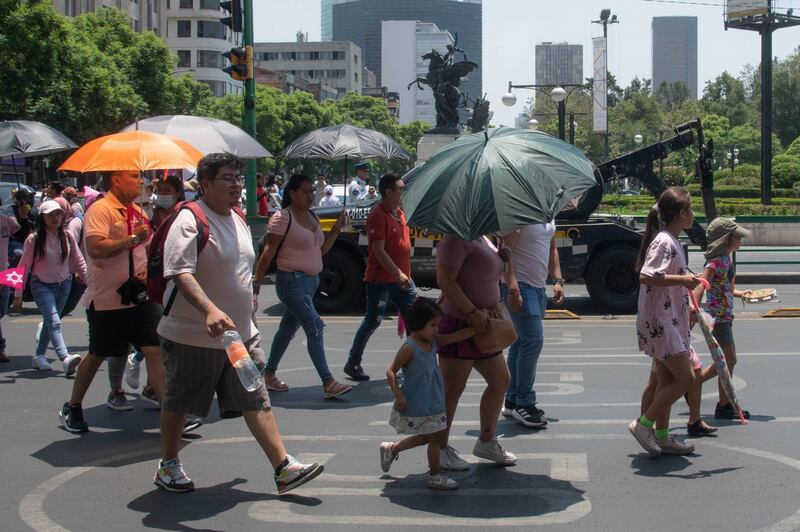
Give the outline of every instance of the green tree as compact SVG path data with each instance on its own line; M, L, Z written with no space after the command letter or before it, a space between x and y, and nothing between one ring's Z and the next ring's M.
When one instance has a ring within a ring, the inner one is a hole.
M793 54L776 64L773 71L773 129L785 147L800 135L800 47L798 47Z
M428 123L421 121L412 121L397 127L397 135L396 137L404 149L413 155L416 155L417 143L424 134L431 127Z
M368 96L362 96L350 91L341 99L323 102L323 106L331 106L337 111L341 121L356 126L375 130L395 138L397 125L389 114L387 106L383 100Z

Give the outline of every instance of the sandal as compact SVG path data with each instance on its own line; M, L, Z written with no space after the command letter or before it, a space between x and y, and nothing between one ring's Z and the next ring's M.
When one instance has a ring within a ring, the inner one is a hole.
M324 398L327 399L332 398L336 398L349 392L353 389L352 386L339 383L332 379L328 383L323 385Z
M702 426L702 421L698 421L691 424L687 424L687 431L689 436L708 436L718 431L718 429L714 427L708 426Z
M268 391L279 392L289 391L289 387L286 382L282 381L274 374L265 374L265 383Z

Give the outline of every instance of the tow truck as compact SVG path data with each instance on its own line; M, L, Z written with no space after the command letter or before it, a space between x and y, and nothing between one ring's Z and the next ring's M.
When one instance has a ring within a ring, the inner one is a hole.
M653 169L654 163L667 157L671 152L697 146L696 174L700 179L707 220L713 219L715 213L713 194L713 140L705 141L700 118L674 127L674 136L599 164L595 173L597 184L558 216L555 236L560 255L562 275L569 282L584 280L590 296L597 304L613 312L633 311L637 303L639 284L635 267L641 236L632 217L593 214L600 204L605 184L627 177L638 178L656 199L667 187ZM323 270L320 275L320 286L314 302L321 313L340 313L357 310L363 300L363 278L367 254L366 219L378 200L361 200L346 205L350 225L342 231L335 245L323 258ZM436 288L436 245L443 235L410 226L412 243L411 274L419 288ZM329 231L342 207L316 207L324 231ZM705 250L705 231L696 223L686 232L692 242Z

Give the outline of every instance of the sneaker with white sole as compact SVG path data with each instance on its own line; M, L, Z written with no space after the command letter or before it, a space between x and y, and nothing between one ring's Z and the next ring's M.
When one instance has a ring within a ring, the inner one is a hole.
M128 386L134 390L138 389L140 384L140 376L141 362L135 359L137 353L131 353L127 358L125 370L125 379Z
M281 468L280 472L274 475L279 494L283 494L304 484L316 477L324 471L324 466L315 463L309 464L303 464L299 462L293 457L287 454L288 464Z
M661 454L680 455L684 455L691 454L695 449L694 445L691 444L684 441L678 440L673 435L664 440L660 440L656 439L656 442L660 449Z
M511 416L512 418L525 426L532 428L541 428L547 426L547 420L540 415L539 410L535 405L525 406L518 405L516 408L511 411Z
M145 402L160 409L160 404L155 394L155 392L152 386L146 385L142 390L140 394L140 399Z
M65 374L67 376L71 376L75 374L80 363L82 359L80 355L68 355L61 361L63 365Z
M178 458L175 458L167 461L159 461L158 468L154 478L154 483L158 486L172 492L188 492L194 490L194 485L191 479L187 477Z
M184 434L189 433L195 430L204 425L204 421L202 418L195 416L187 416L187 420L184 425L182 433Z
M107 398L106 406L113 410L120 411L127 411L132 410L132 406L125 395L124 391L120 390L111 390Z
M641 446L648 452L654 455L661 455L661 449L657 443L654 430L646 427L640 423L639 418L630 423L628 427L630 432Z
M477 457L492 461L499 464L506 465L514 465L518 459L514 454L507 451L501 446L497 437L485 442L479 439L477 440L473 449L473 454Z
M399 455L392 450L393 442L382 442L380 445L380 460L381 468L383 472L389 472L392 462L397 460Z
M503 407L501 413L504 417L509 418L513 418L512 412L516 407L516 403L512 402L505 398Z
M70 404L65 402L58 414L58 419L66 430L71 432L78 433L88 432L89 428L88 425L84 420L81 404L69 405Z
M50 363L49 363L44 355L37 355L32 357L32 368L41 371L48 371L53 369Z
M440 468L444 470L453 471L465 471L469 470L469 464L459 456L458 451L451 446L448 446L440 450Z
M454 490L458 488L457 482L443 473L429 475L427 482L428 488L438 490Z

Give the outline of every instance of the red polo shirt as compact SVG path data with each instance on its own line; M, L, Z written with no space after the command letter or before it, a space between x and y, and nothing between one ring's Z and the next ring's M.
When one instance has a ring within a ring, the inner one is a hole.
M367 267L364 278L365 282L386 283L393 283L397 281L393 273L387 271L373 254L373 243L377 241L383 241L385 250L391 259L405 275L410 276L410 256L411 248L409 231L406 225L406 220L403 210L398 207L399 220L393 216L381 201L372 211L368 217L366 225L369 246Z

